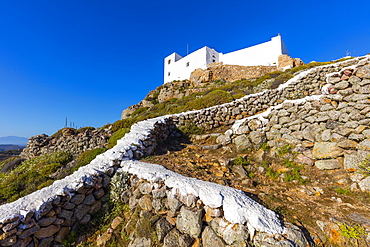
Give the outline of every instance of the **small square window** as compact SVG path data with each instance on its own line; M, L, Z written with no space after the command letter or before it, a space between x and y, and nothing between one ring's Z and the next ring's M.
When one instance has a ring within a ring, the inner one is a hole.
M190 62L187 62L186 65L186 67L189 67Z
M169 65L171 63L171 59L169 59L168 62Z
M170 76L170 72L168 72L168 76Z

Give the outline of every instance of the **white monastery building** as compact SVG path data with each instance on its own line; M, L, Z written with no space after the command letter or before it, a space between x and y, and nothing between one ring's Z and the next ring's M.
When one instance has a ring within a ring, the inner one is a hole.
M278 56L284 54L289 55L287 50L279 33L277 36L271 38L271 40L266 42L236 51L224 54L206 46L191 53L184 57L181 56L175 52L168 56L164 60L164 83L170 82L176 80L182 80L189 79L192 72L196 69L207 69L210 63L219 63L221 62L226 65L255 66L276 66L278 62Z

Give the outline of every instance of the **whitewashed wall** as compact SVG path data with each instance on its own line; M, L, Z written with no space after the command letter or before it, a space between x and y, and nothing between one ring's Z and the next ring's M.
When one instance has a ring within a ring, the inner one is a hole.
M189 79L191 73L196 69L206 69L209 63L217 62L222 62L229 65L254 66L263 65L268 66L277 65L279 55L288 54L288 52L284 44L280 35L272 37L270 41L257 45L232 52L224 54L216 51L206 46L193 52L187 56L183 57L175 53L173 53L164 59L164 83L170 82L176 80L182 80ZM168 63L169 59L171 63Z
M224 54L220 53L220 62L231 65L252 66L262 65L269 66L277 65L278 60L278 56L284 54L289 54L282 40L280 35L272 38L267 42L250 47L232 52Z
M213 49L206 47L197 50L184 57L182 57L176 53L173 53L164 59L164 83L169 82L176 80L180 80L189 79L190 75L194 70L199 68L206 69L208 64L213 62L213 58L217 63L218 57L218 53ZM170 59L170 63L168 62Z

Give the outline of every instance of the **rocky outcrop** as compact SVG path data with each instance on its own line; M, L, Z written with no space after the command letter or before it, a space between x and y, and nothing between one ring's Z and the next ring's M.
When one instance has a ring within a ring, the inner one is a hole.
M291 68L297 67L303 65L304 65L304 63L301 59L297 58L292 58L288 55L283 54L278 57L278 64L277 68L280 70L293 69Z
M250 66L228 65L224 65L221 63L213 64L213 65L206 69L197 69L192 72L190 76L190 82L194 84L199 86L206 82L209 82L217 80L234 81L244 79L248 79L257 78L261 76L270 72L276 71L276 66Z
M87 130L81 133L74 134L76 133L67 127L61 131L61 136L57 137L49 136L45 134L35 136L30 138L25 149L24 149L20 155L23 158L29 159L40 155L53 152L64 151L70 152L73 155L77 155L89 150L97 148L104 148L113 132L108 129Z

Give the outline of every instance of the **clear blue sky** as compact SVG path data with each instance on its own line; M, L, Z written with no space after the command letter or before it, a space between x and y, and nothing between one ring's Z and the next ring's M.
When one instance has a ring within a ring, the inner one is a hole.
M150 91L161 85L163 80L163 58L174 52L185 55L187 43L191 52L204 46L208 46L225 53L267 41L272 37L281 34L291 56L301 58L304 62L317 61L326 61L343 57L348 50L353 56L365 55L370 52L370 4L366 1L321 0L303 1L250 1L244 0L214 1L176 0L171 1L157 0L132 1L120 0L103 1L99 0L58 1L42 0L2 0L0 4L0 137L12 135L28 137L44 133L50 135L64 127L66 117L78 127L87 126L99 127L118 120L123 109L140 101Z

